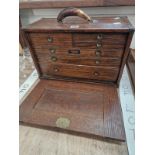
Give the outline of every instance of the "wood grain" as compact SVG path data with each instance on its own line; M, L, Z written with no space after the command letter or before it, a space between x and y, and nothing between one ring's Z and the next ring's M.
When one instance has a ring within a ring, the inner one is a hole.
M73 55L66 56L62 56L64 57L60 56L51 55L39 54L41 55L37 56L38 60L38 63L43 64L47 63L51 64L60 63L70 64L79 65L96 66L97 68L97 66L110 67L119 67L121 63L121 59L117 58L100 57L88 57L72 56Z
M37 154L43 155L41 154L48 155L80 155L95 155L93 154L102 155L128 155L127 145L125 142L119 143L118 143L96 140L89 138L67 134L60 132L58 132L47 130L36 128L20 125L19 128L19 154L24 155L39 155ZM28 72L32 72L34 68L31 68L33 65L32 61L26 61L30 59L30 58L25 57L28 59L22 59L22 61L20 61L20 68L22 68L23 68L23 64L25 66L24 69L20 69L20 85L21 84L26 80L27 76L26 77L23 75L30 73ZM29 91L28 93L30 93L30 89Z
M126 17L104 17L100 18L94 18L92 23L88 23L82 19L72 18L65 19L64 23L59 23L54 19L42 19L28 26L23 29L26 34L28 40L32 55L34 59L40 78L53 78L53 75L68 77L90 79L98 80L106 82L112 82L118 85L121 77L123 68L127 59L128 51L131 41L134 30L131 24ZM78 28L71 28L71 26L78 24ZM58 72L53 72L55 67ZM59 62L62 65L58 65ZM98 76L94 76L95 73Z
M42 71L41 73L43 76L44 78L46 75L46 78L51 77L55 75L65 77L79 78L90 79L94 79L104 81L108 81L115 82L117 78L119 72L119 68L113 67L103 67L97 66L99 67L94 66L76 65L69 64L57 63L51 64L53 63L43 63L43 65L40 65L41 71ZM96 72L96 76L95 74Z
M127 59L127 64L126 62L128 69L131 80L134 92L135 90L135 50L134 49L130 49L130 52Z
M66 0L65 1L63 0L50 0L46 1L40 0L41 1L37 0L39 1L33 0L26 0L28 1L21 0L20 3L19 8L22 9L39 9L52 8L56 8L73 7L71 6L78 7L87 7L104 6L134 6L135 4L135 0L68 0L70 1Z
M47 54L50 58L51 54L50 49L52 49L53 48L57 50L55 50L55 54L58 56L64 57L69 56L69 55L68 51L71 50L80 50L80 55L78 57L80 56L80 58L89 57L87 56L92 57L97 57L96 53L97 51L101 54L98 55L101 57L105 57L118 58L118 59L122 58L122 56L124 51L123 47L122 49L112 48L108 47L110 48L103 47L100 49L99 50L95 49L90 49L83 47L77 48L79 47L75 48L71 47L66 47L60 48L51 46L47 47L47 45L44 49L44 47L39 47L37 48L33 46L33 50L36 54L37 57L42 57L43 55L47 56Z
M73 134L81 134L86 136L95 137L101 139L105 137L108 138L123 141L125 140L124 126L122 120L122 115L118 98L117 91L116 87L111 86L107 85L99 85L85 84L72 82L48 80L41 80L29 95L20 106L20 121L26 123L31 124L35 124L44 127L48 127L58 130L56 124L56 120L60 117L64 117L69 119L71 123L66 129L63 128L59 130L65 130L69 133L70 132Z
M48 18L42 18L42 19L31 24L25 27L23 27L23 30L26 32L49 32L64 32L62 33L71 32L93 32L97 33L108 32L114 32L127 33L134 30L134 28L129 21L127 17L94 17L92 18L93 22L89 23L86 21L78 17L67 17L69 18L65 18L64 23L58 23L56 19ZM75 25L79 26L77 28L75 27L74 29L74 25Z
M123 68L125 64L134 29L126 17L104 17L102 18L93 18L93 23L88 23L82 19L74 18L65 18L64 23L59 23L54 19L42 19L30 25L23 29L26 35L34 62L36 66L41 80L36 86L20 107L20 121L25 124L41 127L63 132L100 139L107 138L115 140L124 141L125 139L124 127L123 126L121 108L119 102L116 85L119 81L122 75ZM84 79L86 83L79 83ZM90 80L94 83L88 84ZM108 82L109 84L103 84L103 82ZM67 81L67 78L71 80L73 81ZM111 82L114 85L110 85ZM116 54L111 54L116 52Z
M22 25L20 15L19 18L19 41L22 48L27 48L27 44L25 36L22 29Z
M104 155L128 155L128 152L126 143L119 143L121 144L114 143L110 143L105 141L101 141L83 137L79 136L76 136L59 132L57 132L36 128L34 128L26 126L21 126L20 124L19 130L20 134L19 145L19 154L24 155L75 155Z

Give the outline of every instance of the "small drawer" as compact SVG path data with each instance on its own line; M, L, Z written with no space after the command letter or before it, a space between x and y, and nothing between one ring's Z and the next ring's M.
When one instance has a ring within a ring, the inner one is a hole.
M123 48L125 44L127 39L127 34L113 33L115 34L109 33L74 33L73 36L73 46L76 47L82 47L97 48L95 47L99 48L104 46L105 45L109 45L109 47L112 46L112 48L115 48L115 45L120 45L121 49L123 45Z
M42 72L43 78L44 76L46 77L59 76L65 77L82 78L87 79L102 80L109 81L113 82L116 81L118 75L119 69L120 68L112 67L96 67L92 66L78 65L74 65L58 63L57 64L45 63L44 63L40 65L40 67Z
M49 47L48 48L52 46L65 47L72 46L72 35L69 33L64 34L66 33L30 33L29 36L30 40L32 44L33 48L45 48Z
M102 39L101 35L102 37L102 33L73 33L73 40L75 43L78 42L88 42L86 41L91 42L97 42L95 41L100 40ZM99 38L100 36L100 39Z

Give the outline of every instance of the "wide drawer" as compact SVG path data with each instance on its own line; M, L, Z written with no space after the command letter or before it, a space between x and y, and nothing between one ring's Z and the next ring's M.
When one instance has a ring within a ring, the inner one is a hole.
M57 63L63 63L72 64L81 65L98 66L102 66L115 67L119 67L121 62L121 59L119 58L97 57L89 57L73 56L59 56L43 54L42 56L40 55L36 58L38 58L38 62L43 63L54 63L52 64Z
M48 78L46 77L58 76L69 77L80 78L89 79L102 80L115 82L117 79L118 74L119 70L119 68L113 67L99 67L93 66L77 65L63 64L59 63L55 64L47 63L42 63L44 64L40 64L40 68L42 73L42 76Z
M45 54L46 56L46 54L50 56L51 54L55 54L55 55L64 57L65 56L74 55L78 57L78 56L83 57L107 57L122 58L123 53L124 49L125 48L119 49L115 48L111 49L113 48L98 49L94 49L82 48L83 47L79 48L70 48L68 47L60 48L56 46L50 46L52 47L40 48L34 48L34 50L35 54L39 57L44 57ZM76 52L77 50L77 53L75 54L70 53L70 51Z

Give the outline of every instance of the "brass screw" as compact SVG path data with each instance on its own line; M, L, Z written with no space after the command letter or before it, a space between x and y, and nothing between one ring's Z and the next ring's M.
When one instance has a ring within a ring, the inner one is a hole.
M101 55L101 51L98 50L95 52L96 56L100 56Z
M97 64L100 64L100 61L98 60L97 59L95 63Z
M94 72L94 75L97 76L100 74L98 72Z
M97 43L97 47L101 47L101 44L99 43Z
M58 72L60 70L58 68L54 68L54 72Z

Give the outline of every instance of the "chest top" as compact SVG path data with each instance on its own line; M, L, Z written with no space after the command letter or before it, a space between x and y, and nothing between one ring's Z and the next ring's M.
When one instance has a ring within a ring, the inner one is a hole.
M63 23L61 23L57 22L57 19L45 18L42 19L22 29L29 32L33 31L46 31L71 32L125 32L134 31L134 29L127 17L108 17L96 18L92 18L92 21L90 22L74 17L69 17L65 19Z

